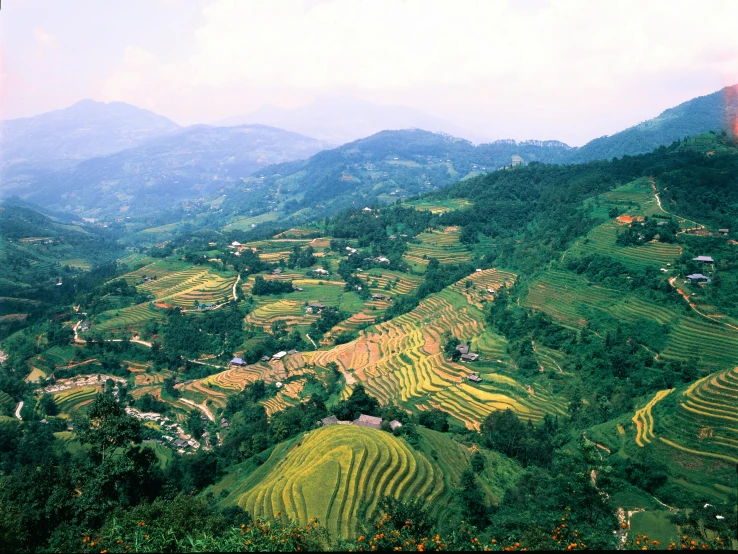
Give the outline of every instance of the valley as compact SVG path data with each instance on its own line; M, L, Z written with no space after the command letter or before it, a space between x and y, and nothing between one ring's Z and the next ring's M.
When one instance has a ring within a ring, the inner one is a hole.
M0 428L11 443L31 428L47 458L75 471L64 505L74 507L105 490L109 499L140 495L134 510L186 494L212 517L250 518L251 526L288 521L304 530L321 522L324 548L356 546L393 514L435 526L439 544L467 525L492 545L554 545L570 516L590 544L604 549L648 533L678 543L682 534L717 541L727 524L738 460L738 373L738 254L734 237L738 203L734 185L738 146L728 134L706 133L644 155L575 165L515 164L487 172L472 145L441 139L467 153L455 160L417 154L337 163L330 152L257 171L204 210L220 214L147 227L135 218L109 227L14 200L0 206L3 227L2 320L3 378L0 382ZM523 526L530 521L542 533L535 544ZM396 149L406 135L379 133ZM704 532L707 505L721 511ZM340 191L329 177L340 167ZM109 525L104 513L96 515L95 526ZM117 479L131 489L104 488ZM370 195L361 191L366 182L375 182Z

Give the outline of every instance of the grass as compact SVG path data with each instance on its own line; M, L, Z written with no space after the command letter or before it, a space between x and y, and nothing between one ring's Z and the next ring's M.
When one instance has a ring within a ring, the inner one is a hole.
M634 537L638 534L647 536L649 542L654 540L661 542L661 547L665 548L672 542L679 543L678 530L677 526L669 521L670 512L663 510L648 510L634 513L631 517L631 525L630 536Z

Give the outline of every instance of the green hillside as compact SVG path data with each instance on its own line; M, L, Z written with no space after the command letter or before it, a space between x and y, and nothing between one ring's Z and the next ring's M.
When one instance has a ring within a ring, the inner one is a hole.
M459 485L461 473L469 466L469 452L443 434L428 430L422 432L420 446L415 448L386 432L369 429L336 425L313 431L302 437L276 447L263 465L251 472L237 470L212 488L213 493L227 492L222 502L226 505L237 504L255 516L272 518L281 513L305 523L316 517L336 536L354 537L369 530L367 523L375 519L383 496L392 496L401 500L428 502L435 516L452 515L455 488ZM499 473L486 477L485 488L492 502L499 502L505 486L513 480L519 471L511 464L499 468ZM431 450L438 453L435 460L430 454Z

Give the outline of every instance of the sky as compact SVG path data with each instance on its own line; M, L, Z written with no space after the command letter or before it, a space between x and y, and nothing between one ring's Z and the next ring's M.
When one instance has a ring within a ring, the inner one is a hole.
M122 101L163 114L180 124L208 123L230 116L246 114L268 103L286 109L306 105L326 94L342 94L385 105L406 105L448 120L486 139L559 140L575 145L627 128L684 101L738 83L738 0L128 0L124 3L95 0L3 0L0 12L0 119L12 119L66 107L83 98L105 101Z

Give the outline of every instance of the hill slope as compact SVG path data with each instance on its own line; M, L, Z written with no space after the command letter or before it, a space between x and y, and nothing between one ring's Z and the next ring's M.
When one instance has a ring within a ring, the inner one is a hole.
M613 135L601 137L593 140L573 152L567 162L580 162L647 153L663 145L667 146L676 140L710 131L735 130L735 124L738 119L738 85L729 87L708 95L692 99L677 106L666 110L658 116Z
M273 517L279 512L304 523L313 518L318 518L334 536L354 537L366 529L366 522L374 520L384 496L393 496L403 500L428 502L434 515L439 515L451 507L462 470L469 467L470 452L444 434L421 428L420 443L415 449L402 439L387 432L353 426L335 425L315 430L296 440L278 445L265 463L253 472L235 470L214 488L214 492L228 491L223 504L237 504L256 517ZM482 476L485 491L494 491L491 501L499 503L507 480L520 471L514 464L493 453L486 453L499 462L498 475L486 474ZM430 453L436 451L436 460Z

